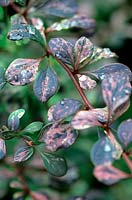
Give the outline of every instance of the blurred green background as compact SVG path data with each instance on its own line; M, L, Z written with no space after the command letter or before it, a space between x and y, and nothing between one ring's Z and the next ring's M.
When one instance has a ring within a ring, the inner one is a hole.
M29 171L27 175L27 182L32 189L38 189L50 195L52 200L64 200L77 195L81 196L86 195L88 200L132 200L132 180L124 180L112 186L106 186L95 179L92 173L93 171L93 166L90 160L90 150L95 141L98 139L97 130L98 129L92 128L85 131L80 131L78 139L73 146L66 150L58 150L60 154L64 155L68 162L69 168L68 174L62 178L55 178L43 173L34 174ZM97 25L95 34L90 38L93 43L101 47L108 47L119 55L118 59L110 59L99 62L93 67L100 66L100 67L106 63L115 62L120 62L132 69L132 0L79 0L79 12L87 15L96 20ZM50 59L51 64L54 68L58 75L60 80L60 87L59 92L46 103L42 103L37 100L33 93L32 84L25 86L14 87L10 85L6 85L4 89L0 91L0 126L6 123L7 118L9 114L16 109L23 108L27 111L24 117L23 116L21 127L24 127L31 122L40 120L46 123L47 119L47 109L52 105L56 103L63 98L67 97L80 98L68 76L62 68L52 59ZM36 58L42 56L43 51L37 43L33 42L27 43L27 41L21 42L15 42L7 40L6 36L9 28L9 20L6 16L6 12L9 12L11 16L14 11L1 8L0 6L0 66L8 67L8 66L15 58ZM12 199L12 193L16 190L11 188L9 182L2 178L2 163L0 166L0 199ZM96 108L104 105L102 101L100 86L99 86L92 91L86 93L91 102ZM70 39L76 37L74 32L70 31L51 34L49 38L53 36L67 37L70 35ZM132 117L132 107L131 105L127 112L122 116L119 119L114 125L116 127L123 120ZM17 140L12 140L8 142L8 155L12 155L12 154L16 148ZM124 170L128 171L126 165L122 160L114 164ZM46 66L48 61L44 60L41 64L41 67ZM88 36L87 32L80 33L79 31L78 36L83 35ZM31 200L27 196L26 200Z

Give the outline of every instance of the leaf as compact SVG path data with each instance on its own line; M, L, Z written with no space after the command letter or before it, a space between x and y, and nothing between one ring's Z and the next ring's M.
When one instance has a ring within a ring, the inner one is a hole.
M22 6L25 6L26 4L26 0L15 0L15 2Z
M95 88L97 84L95 80L91 79L89 76L83 75L78 74L77 76L78 76L80 87L85 90L89 90Z
M5 140L8 140L14 138L16 136L15 132L11 131L2 131L4 132L0 132L0 137Z
M59 22L57 22L53 24L45 30L47 31L45 32L59 31L68 29L73 28L78 28L85 29L90 32L93 32L95 28L95 20L91 19L90 19L86 16L82 16L77 15L73 16L74 17L68 19L64 19Z
M98 108L97 109L89 110L88 111L84 110L77 112L77 113L73 118L71 121L71 126L76 129L80 129L79 130L88 128L96 126L102 126L102 123L106 123L108 119L108 115L107 111L103 110L105 109Z
M9 115L7 125L8 123L8 128L13 131L18 129L20 124L20 120L19 119L24 115L25 111L24 109L19 109L15 111L14 111Z
M106 137L103 137L99 139L92 147L90 154L92 163L96 166L97 165L102 165L106 164L111 163L114 161L116 149L115 148L111 141Z
M30 195L34 200L49 200L49 198L47 197L48 196L40 192L36 192L32 191L31 190Z
M72 129L69 124L63 124L55 123L53 124L48 126L46 129L42 130L42 134L43 134L41 139L46 145L46 149L53 152L61 148L67 148L71 146L74 143L77 138L78 134L77 134L76 130Z
M132 119L130 119L123 121L119 126L117 132L118 138L121 143L126 147L132 142Z
M13 85L25 85L32 82L33 81L34 81L38 68L40 61L41 60L33 59L17 59L13 61L9 66L6 71L5 76L5 77L7 81L8 82Z
M118 72L116 73L108 74L102 82L102 89L103 97L105 102L108 107L109 111L110 109L111 114L114 113L115 110L123 104L128 101L131 93L131 85L129 81L129 77L123 72Z
M49 109L48 114L48 120L51 121L56 121L61 120L75 113L80 109L82 105L80 101L78 100L77 100L70 98L65 98L59 102L55 105L54 105Z
M34 148L30 146L26 146L28 147L20 147L16 152L14 156L14 161L17 162L21 162L26 161L32 156L34 152Z
M9 40L17 41L25 39L30 39L35 41L39 43L44 47L45 47L45 42L40 32L32 25L27 24L23 24L19 23L21 24L14 24L11 26L11 30L9 31L7 36Z
M129 176L129 175L118 169L110 165L98 165L100 166L96 166L94 170L94 176L101 182L102 182L107 185L111 185L115 183L116 183L122 179L130 177Z
M109 64L105 65L102 67L98 69L95 69L97 70L91 72L92 74L96 76L96 78L101 79L99 80L103 80L105 77L106 76L109 74L117 72L123 72L127 75L129 76L131 82L132 80L132 73L131 71L127 66L120 63L111 63L113 64Z
M36 96L40 101L45 102L51 97L53 96L58 89L59 81L58 83L58 78L55 72L51 67L47 67L47 68L39 72L37 77L34 83L34 88L33 86L34 92Z
M39 13L43 12L44 14L56 16L61 17L70 17L74 15L75 13L76 15L77 9L78 9L77 4L75 0L66 0L68 1L62 0L49 0L51 1L46 1L46 3L43 1L42 3L38 2L35 2L34 5L37 9L39 12Z
M0 0L0 6L4 6L2 7L7 6L8 6L10 2L8 1L10 0Z
M5 141L4 140L0 138L0 160L4 158L6 154L6 150Z
M5 73L6 69L2 67L0 67L0 90L5 86L6 82L5 77Z
M73 52L73 44L70 42L66 41L62 38L54 38L49 41L49 46L51 51L55 57L56 57L64 63L71 65L73 65L74 61Z
M38 121L34 122L33 122L27 126L23 129L23 132L28 132L33 133L41 130L41 129L43 125L43 123Z
M47 171L51 174L55 176L62 176L66 174L67 169L67 165L65 160L64 159L64 158L58 156L53 154L47 153L45 151L44 155L42 152L41 155L42 159L44 163L44 165Z

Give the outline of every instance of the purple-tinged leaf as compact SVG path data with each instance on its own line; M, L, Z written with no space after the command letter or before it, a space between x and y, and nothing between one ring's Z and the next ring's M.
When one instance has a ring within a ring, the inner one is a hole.
M58 77L57 76L55 72L51 67L47 67L47 68L39 72L37 77L34 83L34 88L33 86L34 92L36 96L40 101L45 102L51 97L53 96L58 89L59 85Z
M20 118L24 115L25 111L24 109L19 109L15 111L14 111L9 115L7 125L8 123L8 128L13 131L18 129L20 124Z
M46 145L46 149L53 152L61 148L67 148L71 146L75 141L76 140L78 135L76 131L77 130L72 129L69 124L63 124L55 123L51 125L50 125L45 129L42 131L42 135L43 134L41 139Z
M2 7L7 6L8 6L10 2L8 1L10 0L0 0L0 6L4 6Z
M51 51L55 57L56 57L64 63L71 65L75 64L74 63L73 50L73 44L70 42L66 41L62 38L54 38L49 41L49 46Z
M13 85L25 85L33 81L34 81L36 74L38 70L38 65L39 67L40 60L34 59L17 59L13 61L9 66L6 71L5 75L6 81Z
M77 15L73 16L74 17L68 19L64 19L59 22L57 22L53 24L48 28L47 28L46 32L59 31L72 28L78 28L85 29L90 32L90 33L94 31L95 27L95 20L91 19L90 19L86 16L82 16Z
M29 146L25 147L22 147L17 150L14 156L14 161L17 162L22 162L27 160L32 156L34 152L34 148Z
M75 196L68 199L69 200L87 200L87 198L80 196Z
M5 86L6 82L5 77L5 73L6 69L5 68L0 66L0 90Z
M102 89L103 97L105 102L108 107L109 111L110 109L111 114L113 114L115 110L123 104L128 101L131 93L131 85L129 81L129 76L127 75L123 72L115 72L117 73L108 74L102 82Z
M118 138L121 143L126 147L132 142L132 119L130 119L123 121L119 126L117 132Z
M131 71L127 66L120 63L111 63L113 64L109 64L105 65L102 67L96 70L91 72L92 74L96 76L96 78L101 79L99 80L103 80L105 77L106 76L109 74L117 72L123 72L127 75L129 76L131 82L132 80L132 73Z
M103 137L99 139L93 146L90 153L91 157L91 159L92 163L96 166L97 165L102 165L106 164L111 163L114 161L116 149L115 148L111 141L106 137Z
M4 140L0 138L0 160L4 158L6 154L6 148L5 141Z
M94 170L94 176L101 182L102 182L107 185L111 185L115 183L116 183L121 180L129 177L129 175L118 169L110 165L99 165L101 166L96 166Z
M81 88L85 90L89 90L95 88L97 84L95 80L91 79L89 76L83 75L78 74L77 76L78 76L79 83Z
M80 101L78 100L77 100L70 98L65 98L59 102L55 105L54 105L49 109L48 114L48 120L51 121L56 121L61 120L71 115L76 113L81 107L82 105Z
M81 63L82 63L87 59L91 57L93 52L93 47L94 47L92 42L88 39L86 37L82 37L76 41L74 48L74 54L76 62L75 61L75 66L77 66Z
M38 4L37 9L39 12L44 11L42 12L48 15L51 15L60 17L64 18L62 17L70 17L77 13L78 8L77 5L76 0L50 0L51 1L46 1L46 3L44 2Z
M32 191L31 190L30 195L34 200L49 200L49 198L47 197L48 196L42 193L37 191L37 192Z
M88 110L88 111L85 110L77 112L77 113L73 118L71 121L71 126L76 129L84 129L96 126L102 126L102 123L106 123L108 119L108 115L107 111L106 111L103 109L99 108L99 109Z
M56 155L48 153L44 152L46 153L42 153L41 151L41 156L44 163L44 165L47 171L51 174L55 176L62 176L66 174L67 169L67 165L65 159Z

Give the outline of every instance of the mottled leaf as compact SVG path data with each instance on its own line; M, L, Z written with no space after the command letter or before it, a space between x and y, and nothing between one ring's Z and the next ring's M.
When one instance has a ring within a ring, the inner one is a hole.
M115 183L116 183L122 179L130 177L129 176L129 175L118 169L110 165L98 165L100 166L96 166L94 170L94 176L101 182L102 182L107 185L111 185Z
M6 150L5 141L4 140L0 138L0 160L4 158L6 154Z
M83 75L78 74L77 76L78 76L79 83L81 88L85 90L89 90L95 88L97 84L95 80L91 79L89 76Z
M51 174L55 176L62 176L66 174L67 169L67 165L65 159L56 155L55 155L48 153L45 152L44 155L42 152L41 155L42 159L44 163L44 165L47 171Z
M77 100L70 98L65 98L59 102L55 105L54 105L49 109L48 114L48 120L51 121L55 121L63 119L75 113L80 109L82 105L80 101L78 100Z
M119 141L126 147L132 142L132 119L129 119L124 121L119 125L117 133Z
M34 148L29 146L25 147L20 147L16 152L14 156L14 161L17 162L22 162L27 160L32 156L34 152Z
M47 68L39 72L37 77L34 83L34 88L33 86L34 92L36 96L40 101L45 102L51 97L53 96L58 89L59 84L58 79L58 78L55 72L51 67L47 67Z
M43 123L39 121L35 121L37 122L33 122L27 126L23 129L23 132L28 132L33 133L41 130L41 129L43 125Z
M39 43L43 46L45 47L45 42L41 34L33 25L25 24L19 23L21 24L13 24L11 27L10 31L8 32L8 36L7 36L9 40L17 41L25 39L30 39L35 41Z
M74 17L68 19L64 19L59 22L57 22L51 25L46 31L46 32L59 31L72 28L78 28L85 29L90 32L90 33L94 31L95 27L95 20L91 19L90 19L86 16L82 16L77 15L73 16Z
M123 72L115 72L117 73L108 74L102 82L102 91L104 100L110 111L112 115L112 112L113 114L115 110L123 104L128 101L131 93L131 84L130 84L128 75L127 75Z
M74 61L73 50L73 44L70 42L66 41L62 38L54 38L49 41L49 46L51 51L55 57L56 57L64 63L71 65L73 65Z
M31 197L35 200L49 200L49 198L47 197L48 196L40 192L35 192L31 191L30 194Z
M34 5L37 9L38 12L39 10L39 13L47 14L48 16L51 15L61 17L70 17L77 13L77 4L75 0L66 0L68 1L62 0L52 0L48 1L48 0L45 2L46 1L41 1L41 3L38 1L37 3L35 0Z
M8 128L13 131L18 129L20 124L20 120L19 119L24 115L25 111L24 109L19 109L15 111L14 111L9 115L7 125L8 123Z
M6 71L5 76L5 77L7 81L8 82L13 85L25 85L33 81L34 81L38 68L40 61L41 60L33 59L17 59L13 61L9 66Z
M3 88L6 83L5 77L5 73L6 69L4 67L0 67L0 90Z
M18 13L16 14L11 16L10 19L11 26L18 24L27 24L27 22L24 16Z
M0 0L0 6L8 6L9 4L9 0Z
M28 0L15 0L15 2L22 6L25 6L26 5L26 1Z
M64 124L54 123L53 125L49 125L47 128L42 131L42 135L43 134L41 139L46 145L46 149L53 152L61 148L67 148L71 146L75 141L76 140L78 135L76 131L77 130L72 129L69 124Z
M108 163L112 163L114 160L115 156L115 152L116 150L114 146L110 140L106 137L103 137L99 139L92 147L90 154L91 156L91 160L94 165L103 165Z
M73 118L71 121L71 126L76 129L84 129L96 126L102 126L102 124L107 122L108 118L108 114L106 110L99 108L95 109L86 111L87 110L85 110L77 112L77 113Z
M91 72L92 74L96 76L96 78L101 79L99 80L103 80L105 77L106 76L109 74L117 72L123 72L127 75L129 76L131 82L132 80L132 73L131 71L127 66L120 63L114 63L105 65L104 66L100 68L95 70L96 71Z
M14 138L16 135L14 131L4 131L0 132L0 137L5 140L8 140Z

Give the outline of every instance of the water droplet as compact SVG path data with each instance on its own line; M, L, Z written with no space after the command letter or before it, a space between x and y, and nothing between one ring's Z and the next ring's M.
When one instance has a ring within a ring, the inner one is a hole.
M102 81L105 77L105 74L100 74L99 76Z
M131 90L129 89L125 89L124 91L126 95L129 95L131 92Z
M116 97L113 97L112 100L113 102L116 101Z
M28 29L29 34L35 35L35 29L34 28L29 26Z
M110 152L111 150L111 149L110 145L106 144L104 147L104 151L106 152Z
M63 105L64 105L64 101L61 101L60 104Z

